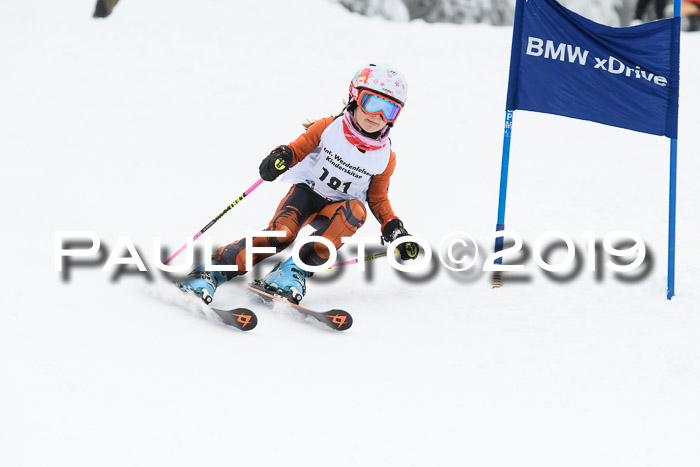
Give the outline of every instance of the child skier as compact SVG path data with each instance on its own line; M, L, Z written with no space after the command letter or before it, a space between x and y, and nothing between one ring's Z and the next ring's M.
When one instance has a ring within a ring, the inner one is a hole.
M363 224L366 218L365 201L381 226L382 241L389 242L409 234L393 211L388 198L389 181L396 164L395 155L390 146L389 133L406 101L407 87L403 74L390 66L370 64L357 72L350 84L349 102L340 115L321 119L306 125L307 131L288 145L277 146L260 164L259 173L263 180L272 181L284 173L282 180L294 184L280 203L266 230L286 232L285 237L258 237L253 240L254 247L275 247L277 253L292 244L300 230L309 224L317 230L312 235L323 236L340 249L342 237L352 236ZM245 265L246 239L241 239L219 249L212 259L214 265L238 265L238 272L206 271L202 265L190 273L180 286L192 290L210 304L217 287L231 278L245 273L260 261L274 254L253 254L253 265ZM306 293L305 283L310 274L290 259L276 266L263 280L269 290L297 304ZM328 247L317 242L305 244L300 250L299 258L308 265L322 265L329 257ZM397 247L402 259L415 259L420 251L416 242L404 242Z

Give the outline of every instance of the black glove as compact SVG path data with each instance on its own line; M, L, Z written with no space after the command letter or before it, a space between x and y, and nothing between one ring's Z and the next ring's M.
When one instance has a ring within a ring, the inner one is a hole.
M287 146L282 145L274 149L269 155L264 158L259 167L260 177L266 181L273 181L280 175L289 169L293 156L292 150Z
M390 243L399 237L408 236L409 234L404 227L402 222L397 218L387 222L382 231L382 243ZM416 259L419 253L420 249L419 245L414 242L406 242L398 245L397 248L403 260Z

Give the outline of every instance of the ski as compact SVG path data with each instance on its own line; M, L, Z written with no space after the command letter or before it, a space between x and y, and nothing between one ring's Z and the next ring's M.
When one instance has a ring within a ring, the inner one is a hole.
M269 304L272 300L276 300L292 306L297 311L304 315L312 317L331 328L338 331L343 331L349 329L353 322L352 317L347 311L335 309L328 311L316 311L299 305L278 294L268 288L265 283L260 280L256 280L248 284L241 284L253 292L265 302Z
M250 310L246 308L236 308L231 310L227 310L208 305L219 317L220 317L225 324L230 325L244 331L248 331L254 329L257 325L257 316Z
M184 297L189 301L195 303L202 303L217 314L226 325L232 326L243 331L248 331L254 329L257 325L258 319L254 312L246 308L237 308L228 310L207 304L201 299L185 294Z

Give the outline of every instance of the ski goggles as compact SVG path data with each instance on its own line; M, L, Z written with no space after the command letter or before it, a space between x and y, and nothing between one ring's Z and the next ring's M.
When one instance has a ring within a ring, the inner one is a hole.
M375 114L379 114L382 119L387 123L394 122L398 116L401 110L401 106L397 103L372 91L364 89L359 93L357 101L360 108L366 113L371 115Z

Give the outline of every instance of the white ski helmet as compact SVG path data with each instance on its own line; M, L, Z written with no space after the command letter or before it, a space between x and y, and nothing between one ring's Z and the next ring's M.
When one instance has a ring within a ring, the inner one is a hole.
M369 89L385 96L399 103L402 107L405 105L407 93L407 83L403 74L390 65L382 64L376 65L372 63L358 70L350 84L349 92L352 100L357 100L359 93L361 89Z

